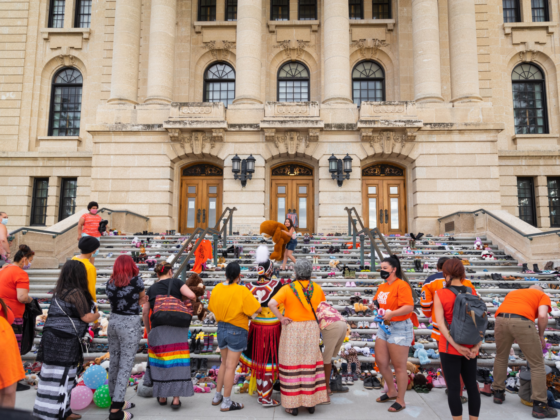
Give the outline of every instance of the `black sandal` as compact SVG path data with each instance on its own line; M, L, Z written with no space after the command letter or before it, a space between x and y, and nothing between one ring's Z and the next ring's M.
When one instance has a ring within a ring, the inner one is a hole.
M315 407L307 407L307 409L309 413L310 414L314 414L315 411Z
M389 402L390 401L395 400L398 398L396 397L389 397L388 394L384 394L376 400L376 402L381 403Z
M159 404L163 406L166 405L167 405L167 399L166 397L164 402L159 401L161 400L160 399L159 397L157 400Z
M298 416L299 413L298 408L293 408L295 409L285 409L285 411L287 414L291 414L293 416Z
M220 410L221 412L234 411L240 410L244 408L244 405L233 401L231 401L231 405L227 408L221 408Z
M180 400L178 404L171 403L171 408L175 410L180 408L182 404Z
M406 407L407 406L402 406L398 403L396 402L391 405L391 406L388 410L389 412L394 413L399 412L405 409ZM391 410L392 407L395 410Z

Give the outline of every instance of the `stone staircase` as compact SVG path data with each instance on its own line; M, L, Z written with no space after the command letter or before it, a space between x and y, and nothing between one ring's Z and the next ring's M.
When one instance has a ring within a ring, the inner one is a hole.
M419 296L421 285L426 277L434 272L439 257L456 255L470 262L466 269L475 271L467 274L479 293L488 304L491 317L487 338L493 335L493 314L497 309L494 302L501 302L506 294L515 288L527 287L538 282L552 297L554 307L560 299L560 290L552 287L560 287L560 277L555 274L536 274L522 273L522 267L513 259L483 237L482 242L491 248L496 260L482 260L480 251L474 249L475 237L424 237L416 243L416 248L410 251L410 237L386 237L392 252L398 254L409 281ZM319 264L312 264L320 270L315 272L313 280L322 286L328 300L341 312L350 305L350 298L357 295L370 302L375 294L377 285L382 281L375 270L360 272L360 249L343 249L344 244L352 243L352 236L334 236L314 235L307 245L300 236L295 254L296 258L319 258ZM101 293L97 293L99 308L110 317L110 306L104 293L105 285L111 274L114 261L119 255L138 250L132 243L134 236L109 236L101 238L101 248L95 263L98 275L97 287ZM30 293L33 297L42 299L41 306L45 309L49 307L51 295L59 274L60 269L30 269ZM264 240L259 236L234 236L227 237L227 246L242 246L243 250L239 260L245 280L252 276L256 278L256 271L250 271L254 266L254 251ZM178 235L161 237L140 235L138 239L146 241L150 238L150 246L146 250L150 258L164 260L179 251L179 245L186 236ZM350 342L353 346L374 348L375 342L372 336L377 333L377 328L370 328L373 317L348 316L347 321L363 328L352 328L353 337ZM207 298L215 285L225 280L223 271L206 271L203 279L207 287ZM430 339L431 328L417 328L415 332L416 342L423 342L425 349L437 349L437 344ZM333 258L356 272L356 279L345 279L339 270L333 270L328 264ZM480 350L489 356L478 361L480 366L493 365L493 359L490 355L495 352L495 343L485 343ZM147 287L154 282L157 276L144 264L140 264L140 273ZM211 333L216 332L216 326L195 325L194 318L190 329ZM190 357L219 360L219 353L194 354ZM414 259L419 259L430 267L419 272L415 271ZM364 243L365 264L369 265L370 246L367 237ZM491 274L498 274L503 277L516 276L516 280L494 280ZM94 339L93 346L108 344L108 339L103 337ZM293 271L279 272L279 278L293 278ZM429 326L429 320L418 311L420 323ZM103 352L93 352L85 356L90 359L102 356ZM31 352L23 356L24 361L35 359L35 354ZM361 361L373 363L374 357L359 356ZM510 365L525 364L524 359L510 360ZM146 360L147 354L137 353L137 361ZM552 317L549 321L549 328L556 328L556 322ZM331 247L340 248L340 252L332 253L327 252ZM226 262L234 261L233 253L229 253ZM430 363L439 364L439 359L430 359ZM546 336L555 335L555 331L547 331ZM380 241L376 244L385 252ZM410 358L412 362L419 363L418 359ZM218 341L214 337L214 351ZM307 253L314 247L316 253ZM558 351L560 347L554 345L553 350ZM548 364L554 364L554 360L548 360ZM222 249L220 241L218 256ZM379 259L375 261L379 270ZM145 346L145 339L140 342ZM271 248L273 243L267 242Z

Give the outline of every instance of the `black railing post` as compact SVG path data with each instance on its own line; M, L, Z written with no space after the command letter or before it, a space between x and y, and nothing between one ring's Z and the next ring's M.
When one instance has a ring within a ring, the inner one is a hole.
M364 255L365 239L364 234L360 234L360 257L361 265L365 270L364 259Z
M376 271L375 260L375 252L374 245L372 242L370 245L370 270L371 272L375 272ZM375 241L375 232L371 232L371 241Z
M217 266L217 262L218 244L218 235L214 234L213 235L213 253L214 265Z
M357 220L353 219L352 227L353 245L353 249L356 249L356 236L357 232L356 225L356 221Z

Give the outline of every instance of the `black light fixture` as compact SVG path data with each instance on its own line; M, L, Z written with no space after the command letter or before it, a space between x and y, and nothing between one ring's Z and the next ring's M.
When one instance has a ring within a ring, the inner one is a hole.
M337 180L337 183L340 188L343 184L344 179L350 179L350 174L352 171L352 158L347 154L343 160L336 158L333 153L332 156L328 158L329 164L329 171L331 174L333 180Z
M246 187L247 180L252 180L252 175L255 171L255 165L256 159L251 155L246 159L241 160L237 154L232 159L232 171L235 180L240 180L242 187Z

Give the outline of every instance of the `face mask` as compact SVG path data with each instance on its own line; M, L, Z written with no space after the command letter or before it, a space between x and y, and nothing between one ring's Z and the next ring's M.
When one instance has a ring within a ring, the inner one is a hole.
M8 218L3 218L5 219L2 219L1 223L4 225L8 225Z
M24 271L25 270L28 270L31 266L32 263L30 261L29 263L23 266Z
M91 209L90 212L92 214L97 214L98 210L99 209Z
M98 256L99 252L99 247L93 255L94 258Z
M380 273L380 277L385 280L389 278L391 274L390 272L383 270L381 270Z

